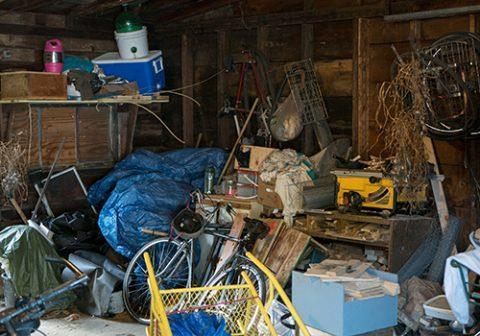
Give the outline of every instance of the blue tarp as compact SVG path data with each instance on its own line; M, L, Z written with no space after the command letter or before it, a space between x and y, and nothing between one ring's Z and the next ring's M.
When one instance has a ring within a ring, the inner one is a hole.
M190 191L197 189L203 189L204 172L207 167L213 166L218 176L226 160L227 153L221 149L211 148L197 149L190 148L157 154L146 150L139 150L131 154L117 164L111 172L91 186L88 195L89 201L98 209L102 208L99 217L99 226L102 233L111 247L117 252L128 258L132 257L139 248L154 237L141 233L141 228L148 228L168 232L172 218L188 203Z
M226 322L222 317L206 313L202 311L194 312L187 314L178 314L169 316L169 322L171 331L174 336L227 336L231 335L226 330Z

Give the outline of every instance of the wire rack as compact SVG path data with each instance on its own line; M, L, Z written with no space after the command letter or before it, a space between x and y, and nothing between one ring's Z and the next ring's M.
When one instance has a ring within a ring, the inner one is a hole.
M296 105L298 110L303 112L303 125L313 124L328 118L327 110L325 104L311 59L310 59L289 63L285 67L286 76Z

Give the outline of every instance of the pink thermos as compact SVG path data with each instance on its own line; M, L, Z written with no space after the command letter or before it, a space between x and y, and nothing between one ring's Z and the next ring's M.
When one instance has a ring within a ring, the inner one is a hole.
M52 39L45 42L44 51L44 67L46 72L57 73L61 73L63 66L63 47L61 41L58 39Z

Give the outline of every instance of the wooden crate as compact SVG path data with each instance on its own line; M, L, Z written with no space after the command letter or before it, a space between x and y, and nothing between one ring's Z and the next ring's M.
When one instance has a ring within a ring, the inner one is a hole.
M335 211L330 214L324 214L308 213L305 221L296 221L294 227L312 236L326 241L347 243L377 249L383 249L388 257L388 268L390 272L397 272L420 245L426 237L429 232L434 220L430 218L419 216L414 216L398 215L388 218L383 218L379 216L356 214L342 214ZM344 228L350 225L357 226L367 225L370 224L386 231L387 235L387 239L376 240L368 239L363 239L357 236L344 234ZM330 230L325 230L325 227L334 228Z
M1 98L4 100L17 100L21 99L36 100L63 100L67 99L67 79L66 75L43 72L36 72L22 71L20 72L2 73L0 77L1 93Z

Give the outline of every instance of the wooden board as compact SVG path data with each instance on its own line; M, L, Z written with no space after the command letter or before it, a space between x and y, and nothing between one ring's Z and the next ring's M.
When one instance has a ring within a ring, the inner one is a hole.
M56 99L65 100L67 97L67 79L66 75L61 75L42 72L23 72L2 73L0 77L1 89L1 99Z
M333 97L352 96L352 59L339 59L341 60L325 61L318 61L314 63L314 67L317 72L323 95L329 97Z
M264 263L275 275L278 281L284 286L288 283L292 272L299 261L305 250L310 242L310 236L304 233L294 229L288 228L285 226L278 235L275 240L268 255L264 258L265 262Z

